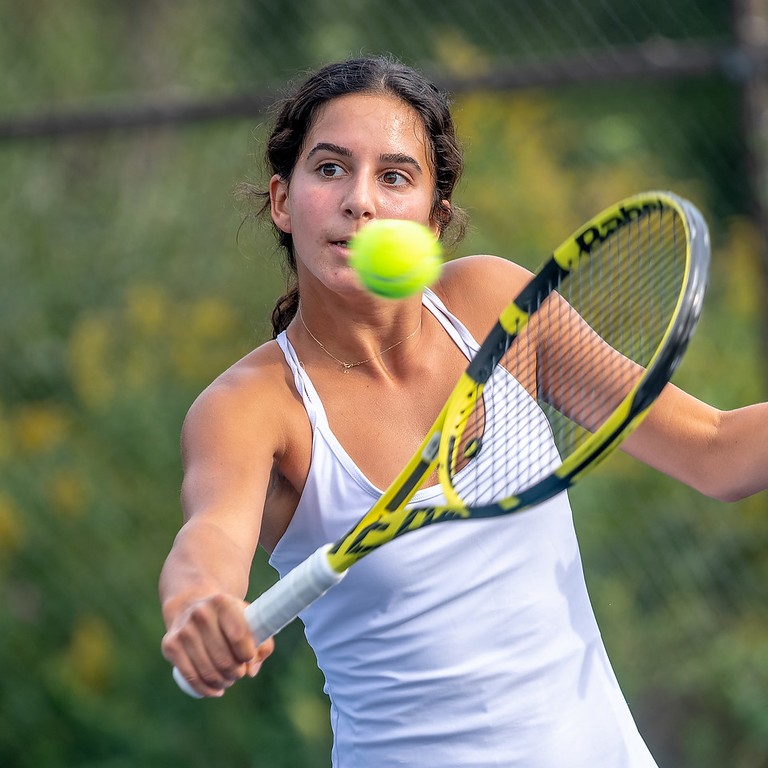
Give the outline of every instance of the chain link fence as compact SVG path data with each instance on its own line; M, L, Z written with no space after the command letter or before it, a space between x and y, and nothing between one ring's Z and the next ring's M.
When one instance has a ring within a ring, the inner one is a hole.
M533 267L577 224L617 198L647 188L668 187L696 201L710 220L714 243L713 273L703 323L676 380L697 396L726 408L766 398L766 357L764 180L763 37L768 17L760 3L705 0L541 0L418 0L242 0L109 3L102 0L0 0L0 222L0 350L0 766L320 766L329 764L328 710L319 673L296 625L281 636L278 650L255 683L242 683L220 701L191 702L177 692L158 649L163 630L155 590L159 570L180 522L178 436L183 416L197 393L222 370L268 336L268 315L284 279L269 231L246 225L231 192L241 180L263 181L259 161L270 106L291 79L317 65L346 56L390 51L452 91L468 167L456 201L471 213L472 229L455 254L491 251ZM768 767L768 615L764 607L768 568L768 512L765 494L725 508L620 456L572 496L592 600L622 686L660 766ZM254 595L274 578L261 554L253 568Z

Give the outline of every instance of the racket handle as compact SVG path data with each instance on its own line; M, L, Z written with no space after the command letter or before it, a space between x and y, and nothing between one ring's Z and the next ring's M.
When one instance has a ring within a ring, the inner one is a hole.
M327 554L332 545L328 544L321 547L246 607L244 614L254 640L258 646L277 633L297 617L299 613L310 605L344 577L346 571L339 573L331 567ZM195 698L201 698L175 667L172 676L183 692Z
M347 571L339 573L331 567L327 554L332 545L324 545L246 607L245 616L255 642L259 645L277 633L297 617L300 612L309 606L343 578Z

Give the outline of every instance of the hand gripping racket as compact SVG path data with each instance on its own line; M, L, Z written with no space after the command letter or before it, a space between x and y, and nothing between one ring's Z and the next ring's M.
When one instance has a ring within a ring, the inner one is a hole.
M281 629L340 580L354 563L375 549L404 534L442 521L495 517L525 510L567 489L608 456L641 421L679 363L700 316L708 271L710 246L705 220L691 203L669 192L649 192L624 199L585 224L560 246L501 315L461 377L416 454L371 509L340 540L322 547L247 607L245 616L258 645ZM416 491L437 476L446 503L421 507L408 504ZM173 674L183 691L198 696L176 669Z

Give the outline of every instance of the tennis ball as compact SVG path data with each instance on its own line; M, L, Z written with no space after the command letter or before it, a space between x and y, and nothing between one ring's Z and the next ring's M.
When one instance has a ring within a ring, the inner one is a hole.
M419 292L426 286L436 281L440 274L442 266L442 249L434 234L426 227L411 220L377 219L360 229L350 242L350 264L355 270L366 289L377 295L389 298L403 298Z

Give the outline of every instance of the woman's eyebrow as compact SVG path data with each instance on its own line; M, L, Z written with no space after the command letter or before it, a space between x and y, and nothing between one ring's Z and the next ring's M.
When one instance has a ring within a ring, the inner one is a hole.
M412 165L420 174L422 171L421 167L416 159L406 154L400 153L392 153L388 154L381 154L380 159L384 162L399 165Z
M352 153L350 149L332 143L324 142L319 142L308 152L307 159L311 158L315 154L320 151L326 151L346 157L351 157Z
M333 153L343 157L352 157L352 151L345 147L329 142L319 142L307 153L307 159L309 159L318 152L324 151ZM386 163L412 165L420 174L422 172L422 168L416 159L409 155L402 153L385 153L380 156L381 161Z

